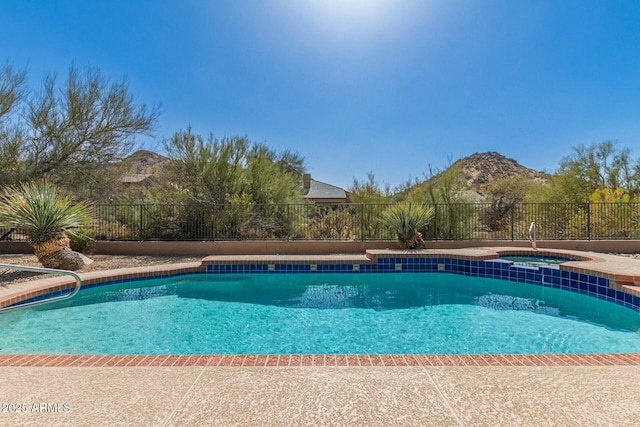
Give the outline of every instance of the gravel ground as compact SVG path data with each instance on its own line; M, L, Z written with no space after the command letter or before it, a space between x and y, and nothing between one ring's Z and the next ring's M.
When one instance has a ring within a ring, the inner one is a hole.
M616 253L611 253L611 255L616 255L620 256L629 257L635 259L640 259L640 253L629 253L631 254L624 253L620 253L614 252Z
M194 262L202 260L203 256L141 256L119 255L89 255L94 262L83 268L79 273L86 272L124 268L188 262ZM27 272L4 269L0 268L0 286L5 287L11 284L32 280L40 274ZM42 267L35 255L31 254L0 254L0 264L8 264L37 267Z

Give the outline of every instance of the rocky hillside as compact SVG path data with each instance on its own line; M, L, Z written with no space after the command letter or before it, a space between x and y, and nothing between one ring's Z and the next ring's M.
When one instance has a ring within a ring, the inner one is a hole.
M461 166L463 177L467 187L471 190L478 191L483 187L500 179L518 177L525 177L535 181L545 183L550 179L546 173L533 170L521 165L516 161L506 157L496 152L486 152L484 153L477 153L459 160L452 165L452 167Z
M456 171L462 187L462 191L465 199L480 202L485 202L487 197L486 187L499 180L518 177L541 183L549 183L549 176L545 173L534 170L521 165L516 161L506 157L496 152L485 152L483 153L476 153L455 162L446 169L434 175L426 180L398 193L401 199L413 192L422 192L433 182L444 176Z
M120 167L124 174L129 175L145 174L154 175L162 170L170 160L166 157L151 151L143 150L139 150L128 157L121 162Z

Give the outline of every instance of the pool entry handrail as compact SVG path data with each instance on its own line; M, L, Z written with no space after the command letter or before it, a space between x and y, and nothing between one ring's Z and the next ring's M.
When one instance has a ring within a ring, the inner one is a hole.
M57 301L69 299L76 295L82 287L82 280L79 275L71 271L67 270L56 269L40 267L33 267L0 263L0 269L10 269L22 271L41 273L65 275L73 277L76 281L76 285L70 293L57 296L50 298L23 303L19 303L6 307L0 308L0 313L3 312L26 307Z

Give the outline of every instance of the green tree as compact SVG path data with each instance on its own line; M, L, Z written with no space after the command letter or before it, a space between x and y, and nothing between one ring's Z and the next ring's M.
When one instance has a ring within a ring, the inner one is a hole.
M507 205L528 202L532 197L540 188L545 186L530 179L519 176L520 177L505 178L497 180L487 186L484 190L490 200L502 205Z
M640 205L640 196L632 197L621 188L602 188L597 190L590 196L588 208L590 209L591 231L592 235L596 238L634 238L638 236L637 232L637 228L633 221Z
M618 141L605 140L597 144L592 144L588 146L581 145L573 148L573 154L561 160L559 169L552 178L552 184L549 198L549 202L562 202L585 203L596 190L606 188L621 188L627 193L633 196L640 194L640 161L631 159L631 150L627 148L618 148Z
M351 187L349 189L350 199L356 203L381 204L389 203L391 195L391 191L389 185L385 185L383 189L375 179L375 175L372 171L367 174L367 179L362 181L358 180L354 177Z
M9 183L17 182L21 175L20 164L20 159L23 137L22 132L16 121L17 117L16 106L22 102L26 94L25 82L26 78L26 70L18 71L13 69L12 65L6 64L0 70L0 187Z
M405 192L403 200L421 203L434 208L434 218L425 229L426 235L431 238L450 239L462 239L471 237L473 231L471 225L476 221L477 212L465 188L462 176L462 167L455 163L443 171L437 169L430 166L427 180Z
M354 207L357 224L353 229L358 231L361 239L374 238L379 238L383 236L383 227L380 221L380 215L390 202L392 197L389 185L385 185L383 189L376 180L373 172L369 172L366 180L359 181L354 177L353 182L348 191L350 200L361 205Z
M253 143L245 137L226 137L219 140L211 134L206 139L193 133L190 127L186 131L180 130L164 142L165 150L172 161L168 168L165 181L169 184L165 192L167 201L190 204L200 207L191 209L190 215L197 213L203 228L215 223L216 234L233 238L268 234L277 237L286 237L292 230L285 204L301 202L302 185L301 181L304 170L304 159L298 155L289 151L279 153L262 144Z
M301 178L304 172L304 159L298 155L289 151L279 153L263 144L253 144L247 154L245 173L246 173L246 186L242 192L250 195L253 203L259 204L292 203L300 203L301 190Z
M192 133L190 126L186 131L180 130L169 139L164 141L164 147L168 157L173 160L167 169L171 183L168 191L178 202L202 202L218 204L232 203L240 198L250 203L265 204L300 202L301 192L301 179L304 168L304 158L289 151L279 153L262 144L253 143L245 137L226 137L219 139L210 134L206 139L199 135Z
M168 156L172 161L167 168L168 178L172 184L167 190L167 194L178 202L202 202L219 204L230 203L234 196L242 194L246 178L243 169L251 143L244 137L226 137L220 140L210 134L206 141L201 135L193 134L190 127L185 131L181 130L177 132L169 139L164 141L164 147Z
M485 187L484 192L486 193L488 205L483 211L482 218L484 225L491 231L498 231L503 230L510 225L512 220L517 221L521 218L517 218L518 207L523 203L535 200L537 194L547 188L543 184L537 183L525 177L513 177L507 178L499 179Z
M26 70L19 71L15 70L11 65L7 63L0 70L0 119L8 115L12 110L15 105L22 101L26 93L25 90Z
M50 74L43 79L42 88L27 95L24 86L26 72L15 72L12 67L6 65L0 72L0 120L5 116L12 119L0 121L0 150L3 160L20 166L4 177L5 183L42 179L47 179L73 191L75 198L95 196L108 189L111 177L105 173L105 166L128 155L133 148L137 136L150 134L161 109L155 106L149 109L144 105L137 106L125 80L114 82L102 76L97 69L87 68L81 72L74 65L70 68L66 81L60 84L55 74Z

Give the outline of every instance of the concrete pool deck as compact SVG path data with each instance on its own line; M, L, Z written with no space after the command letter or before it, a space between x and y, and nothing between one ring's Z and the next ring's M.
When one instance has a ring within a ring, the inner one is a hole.
M261 426L318 425L523 426L610 426L638 425L640 406L637 402L640 391L640 353L622 355L377 355L117 356L21 356L0 356L0 425L84 426L89 425L191 426L196 425L257 425ZM579 262L575 269L608 275L631 293L640 283L640 261L606 254L553 250L557 254L591 256L593 260ZM83 281L101 280L107 277L137 277L198 269L199 263L81 274ZM335 257L291 256L233 256L238 263L293 260L301 263L338 262L367 262L366 255L340 255ZM55 285L59 278L27 282L0 294L6 300L16 294ZM501 249L523 250L519 248L472 248L474 249L429 251L434 254L481 257Z
M640 392L640 366L558 367L282 367L264 368L254 367L34 368L0 367L1 425L64 426L108 425L119 426L389 426L625 426L639 425L640 409L636 399Z

